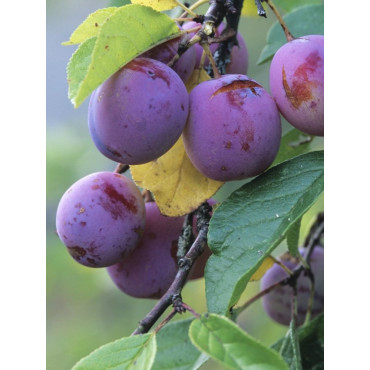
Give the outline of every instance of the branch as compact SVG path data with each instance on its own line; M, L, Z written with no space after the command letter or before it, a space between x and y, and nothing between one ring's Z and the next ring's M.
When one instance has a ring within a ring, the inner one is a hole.
M189 250L184 257L179 259L179 269L173 282L167 291L143 320L141 320L137 329L131 334L133 335L142 334L148 332L158 319L171 304L174 305L176 312L181 313L186 311L186 306L183 305L181 296L181 292L188 278L191 268L198 257L202 254L207 241L207 236L210 217L210 212L213 208L206 202L200 206L196 212L197 218L197 224L199 228L199 233Z
M114 173L122 174L128 170L129 169L129 165L119 163L116 168L115 167Z

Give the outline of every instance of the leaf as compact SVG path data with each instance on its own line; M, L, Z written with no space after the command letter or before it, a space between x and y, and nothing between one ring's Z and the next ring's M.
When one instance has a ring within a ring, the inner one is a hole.
M311 206L323 190L323 151L318 151L299 156L274 167L235 191L213 212L208 233L208 244L213 252L206 265L205 276L208 311L224 314L237 302L245 288L248 281L264 260L284 238L287 231Z
M157 335L157 351L152 370L170 370L174 369L179 370L194 370L199 368L203 363L207 361L209 357L199 351L191 342L188 333L190 324L194 320L192 319L182 320L168 324L159 331Z
M294 128L285 134L282 138L277 156L274 161L272 165L273 166L301 154L307 153L311 151L323 149L323 138L319 137L313 136L308 135Z
M190 326L189 331L189 335L194 345L220 363L230 369L240 369L271 370L288 369L286 364L277 352L273 351L256 340L240 329L235 323L223 316L211 314L194 320Z
M153 333L126 337L105 345L97 349L87 356L82 359L74 366L72 370L104 370L110 368L116 368L121 370L128 369L141 369L143 370L150 369L153 363L156 351L156 338L154 334Z
M285 15L283 18L292 34L295 38L314 34L324 34L324 9L323 5L306 5L300 7ZM270 60L279 48L287 42L285 35L279 23L275 22L268 31L265 45L256 64L261 64Z
M158 11L170 10L178 6L178 3L174 0L131 0L131 3L136 4L144 5L152 8Z
M175 217L184 215L194 210L201 204L213 196L223 183L209 179L200 173L192 164L185 151L182 139L181 137L170 150L155 161L140 165L130 166L132 177L137 185L153 192L157 204L162 214Z
M209 75L207 73L203 68L201 69L195 68L190 77L186 83L186 87L189 94L191 92L193 88L202 82L206 81L211 79Z
M264 259L262 263L254 274L251 276L250 281L257 281L261 279L266 272L266 271L272 267L275 262L269 255L268 257Z
M69 97L75 107L78 107L91 92L118 70L137 56L149 49L165 41L179 36L180 32L175 22L166 15L158 12L149 7L133 4L117 8L117 10L102 25L96 39L90 58L90 62L87 66L84 62L82 71L77 58L72 58L68 66ZM95 38L92 38L84 42L86 43Z
M295 1L289 0L274 0L274 4L283 11L288 12L294 9L303 5L314 4L322 4L325 2L322 0L293 0Z
M241 15L247 17L259 17L258 15L257 8L255 4L254 0L244 0Z
M302 363L302 368L306 370L319 370L324 369L324 315L322 314L311 321L308 325L298 328L297 332L298 336ZM294 369L293 364L293 352L292 343L289 342L282 348L285 338L282 338L271 347L280 352L285 360L290 365L290 369Z
M63 42L62 45L69 45L78 44L83 42L92 37L97 36L103 23L105 22L107 18L117 11L118 7L110 7L108 8L100 9L89 15L82 24L80 24L70 37L69 41Z
M302 218L299 218L289 229L287 233L287 241L288 249L290 253L293 257L297 257L298 255L298 249L299 237L301 222Z
M73 54L68 64L67 69L67 73L69 86L69 90L68 95L70 99L78 92L79 86L79 82L83 79L87 72L91 62L91 58L92 52L95 46L96 41L96 37L93 37L80 44L77 50Z

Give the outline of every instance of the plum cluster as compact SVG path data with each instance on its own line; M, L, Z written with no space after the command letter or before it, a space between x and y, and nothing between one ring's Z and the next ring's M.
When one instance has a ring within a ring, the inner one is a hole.
M128 165L142 164L155 160L167 152L182 135L185 149L192 163L205 176L216 181L233 181L257 176L269 167L277 155L281 138L280 112L292 125L309 134L323 136L323 36L312 35L289 42L277 52L271 64L270 79L272 96L255 80L247 76L248 50L242 35L237 33L238 44L233 47L226 75L200 83L189 94L185 86L194 70L200 67L202 47L197 44L186 51L172 68L167 65L177 53L181 38L168 41L149 50L127 64L98 87L91 95L88 112L89 132L98 150L111 160ZM78 262L89 267L107 267L110 276L119 289L132 296L144 298L159 298L168 289L178 270L176 252L185 217L170 218L162 215L155 202L144 203L142 195L134 183L126 177L117 173L97 172L80 179L65 192L59 203L56 220L57 233L71 255ZM205 252L196 263L189 277L195 279L204 276L204 267L211 252L207 245ZM200 25L189 21L182 29L190 29ZM220 35L226 25L221 24L215 35ZM215 51L218 45L212 44L210 50Z

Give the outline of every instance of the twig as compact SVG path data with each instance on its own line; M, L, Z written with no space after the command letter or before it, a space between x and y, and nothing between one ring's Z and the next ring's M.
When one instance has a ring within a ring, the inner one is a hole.
M198 236L184 257L179 260L179 269L173 282L167 291L146 316L143 320L141 320L137 329L131 335L135 335L148 332L154 324L168 307L172 304L177 312L184 312L185 308L182 303L181 292L186 282L191 269L195 261L202 253L207 242L207 234L210 217L210 212L213 208L206 202L197 209L197 224L200 228Z

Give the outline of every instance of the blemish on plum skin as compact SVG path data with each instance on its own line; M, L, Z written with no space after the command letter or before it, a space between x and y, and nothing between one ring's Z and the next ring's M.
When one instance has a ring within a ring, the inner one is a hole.
M96 261L92 258L89 258L88 256L87 261L91 264L96 265Z
M322 66L323 62L322 58L319 56L317 51L308 55L304 62L296 68L292 77L292 81L291 86L288 85L286 71L283 65L282 72L282 79L283 87L285 91L287 97L293 106L294 108L298 109L302 103L313 99L312 88L318 85L317 81L311 80L309 74L314 73L317 68Z
M233 144L229 141L225 144L225 148L228 149L230 149L232 145Z
M224 166L222 166L221 169L221 171L227 171L227 168Z
M144 73L151 78L155 80L157 77L161 79L166 82L167 86L170 87L170 81L166 73L161 69L152 63L150 61L143 58L139 58L134 60L127 64L124 68L126 69Z
M248 151L250 148L249 144L247 142L243 142L241 145L241 149L244 151Z
M81 207L79 210L80 215L81 214L85 212L85 208Z
M92 186L91 189L94 190L100 189L100 185L96 184Z
M82 221L81 220L80 224L83 228L84 227L86 226L86 222Z
M86 250L83 248L78 246L74 246L72 247L67 247L72 257L78 260L80 260L80 258L85 256L86 254Z

